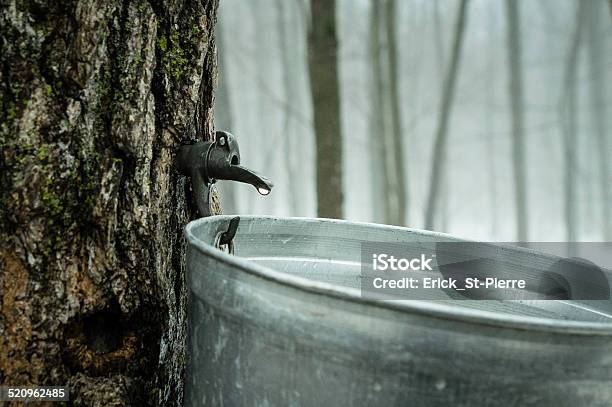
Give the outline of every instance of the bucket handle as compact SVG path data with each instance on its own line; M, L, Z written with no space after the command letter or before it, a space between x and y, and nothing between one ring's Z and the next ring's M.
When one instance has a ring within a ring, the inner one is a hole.
M240 217L236 216L230 220L227 230L224 232L219 232L215 239L214 246L219 249L227 252L230 254L234 254L234 244L233 240L235 236L240 221Z

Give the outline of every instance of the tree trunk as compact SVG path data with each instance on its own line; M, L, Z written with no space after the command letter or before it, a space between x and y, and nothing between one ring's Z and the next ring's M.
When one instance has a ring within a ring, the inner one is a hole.
M525 151L523 107L524 105L523 94L522 61L519 2L515 0L506 0L507 26L508 61L510 74L509 87L512 117L512 133L513 141L512 145L513 167L514 174L517 227L517 238L519 242L526 242L528 238L528 222L526 181L527 183Z
M467 0L461 0L458 11L455 29L453 48L451 58L451 63L447 72L442 93L439 121L435 139L434 149L431 158L431 180L425 216L425 229L434 229L439 190L443 180L445 160L446 143L449 123L455 90L455 84L458 76L464 32L467 18Z
M309 37L309 70L312 95L315 130L316 150L316 171L318 216L330 218L343 218L342 146L343 140L341 133L339 89L337 60L336 7L335 0L312 0L311 5L312 24Z
M563 141L565 160L565 217L567 232L566 236L570 251L569 255L574 255L573 251L577 238L578 226L576 198L576 180L578 151L577 134L578 129L577 120L577 83L576 78L578 66L578 57L581 40L582 23L585 7L583 2L579 2L577 15L566 62L564 78L563 89L560 113L563 132Z
M499 228L498 222L497 180L497 170L496 166L497 160L494 140L495 128L494 112L495 100L494 92L495 86L495 63L496 59L495 54L495 49L489 45L488 50L486 72L486 103L485 112L486 116L485 120L486 132L484 133L486 149L487 172L488 172L490 208L490 239L494 241L497 237ZM490 4L488 8L488 25L487 29L489 36L489 41L494 44L497 40L493 4Z
M181 229L194 213L185 200L185 181L175 172L173 163L176 147L187 140L212 135L212 94L215 65L213 30L216 19L216 1L103 1L21 2L12 0L0 10L0 104L0 316L0 383L15 385L69 385L71 400L77 405L182 405L185 325L184 241Z
M218 79L218 87L215 94L214 120L216 129L233 132L234 128L229 80L228 57L229 49L225 41L224 28L224 24L221 23L222 19L220 18L215 30L215 34L217 46L218 62L218 68L219 72ZM223 198L221 202L224 214L234 214L238 213L237 203L237 196L235 183L226 181L220 181L217 185Z
M398 90L399 83L395 22L395 0L380 1L373 0L371 4L370 51L372 80L371 129L371 158L373 194L376 198L373 206L374 220L388 224L406 225L406 185L403 158L403 146Z
M436 58L436 68L440 83L443 83L445 74L444 68L445 64L445 59L444 40L442 30L443 30L442 25L439 6L439 0L433 0L432 4L433 10L433 21L434 43Z
M436 58L437 72L441 89L444 82L445 50L441 19L439 5L439 0L435 0L432 2L433 10L433 21L434 41ZM445 173L442 177L443 184L441 187L439 202L440 200L440 207L439 209L440 215L439 230L447 232L448 230L449 214L449 201L451 184L446 173L446 166L442 169ZM448 151L445 151L445 156L441 159L447 163L448 158ZM437 225L433 225L433 228L437 228Z
M388 123L385 119L385 105L386 101L383 94L384 84L383 76L381 35L382 5L380 0L371 0L369 47L369 57L371 61L371 75L370 82L371 102L370 131L371 135L369 139L370 147L370 167L373 202L372 208L373 212L372 220L381 223L389 223L391 216L389 182L388 178L386 138L388 131L387 127Z
M395 209L390 223L402 226L406 226L407 203L406 194L407 184L405 175L406 167L404 161L403 138L402 126L400 108L398 58L398 50L396 38L396 20L398 16L396 4L396 0L387 0L386 27L386 32L388 48L388 66L389 90L391 121L392 150L389 155L393 155L395 167L394 170L394 182L392 186L394 190L394 196L396 200Z
M611 208L612 196L610 184L611 175L610 170L609 149L608 128L605 108L606 104L604 96L604 92L607 86L604 76L607 68L603 59L605 55L604 37L600 35L602 24L600 13L603 3L592 1L585 3L589 13L587 22L589 73L592 121L597 139L597 148L601 201L601 215L604 241L612 242L612 217Z

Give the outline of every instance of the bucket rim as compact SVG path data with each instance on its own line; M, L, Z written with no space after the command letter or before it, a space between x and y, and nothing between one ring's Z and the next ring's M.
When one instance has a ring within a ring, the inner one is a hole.
M338 219L303 217L285 217L261 215L214 215L190 221L184 228L184 234L190 246L205 255L249 274L278 284L309 293L328 296L341 300L404 313L410 313L433 318L511 329L572 335L585 335L612 336L612 319L608 322L596 322L561 320L541 317L520 316L453 306L447 303L422 300L384 301L362 297L359 289L344 287L330 283L315 281L302 277L282 272L227 253L201 240L195 235L194 230L206 224L227 221L238 216L243 220L281 221L338 224L349 224L381 230L392 230L416 233L436 238L442 238L468 242L473 240L460 238L444 233L398 226ZM534 253L541 253L531 249L520 247L511 247L516 250Z

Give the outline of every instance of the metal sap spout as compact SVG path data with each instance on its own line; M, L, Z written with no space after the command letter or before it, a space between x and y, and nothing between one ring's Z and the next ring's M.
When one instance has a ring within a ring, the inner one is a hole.
M273 187L273 183L267 178L254 171L240 165L232 165L230 162L229 166L218 168L214 171L210 167L210 172L213 177L217 179L227 180L231 180L252 185L254 186L261 195L268 195Z
M200 215L204 217L212 215L210 192L210 186L218 180L230 180L250 184L262 195L268 195L273 187L273 183L267 178L250 169L240 165L240 153L237 141L232 134L218 130L215 134L215 141L201 141L180 147L177 154L177 168L180 173L191 178L192 187Z

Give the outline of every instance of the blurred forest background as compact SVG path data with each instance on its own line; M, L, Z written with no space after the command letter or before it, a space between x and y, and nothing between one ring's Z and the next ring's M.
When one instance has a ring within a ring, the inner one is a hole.
M217 31L219 82L216 93L215 116L217 129L228 130L238 136L244 163L274 180L274 193L264 198L253 193L248 185L221 184L224 213L337 217L431 229L474 239L506 241L611 241L612 124L612 2L604 0L222 0Z

